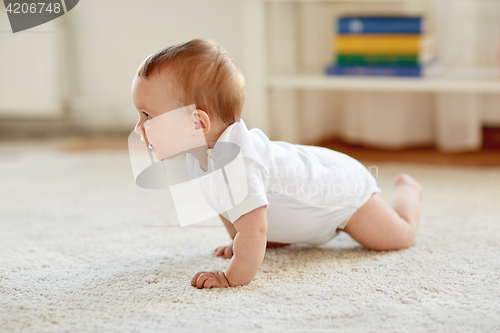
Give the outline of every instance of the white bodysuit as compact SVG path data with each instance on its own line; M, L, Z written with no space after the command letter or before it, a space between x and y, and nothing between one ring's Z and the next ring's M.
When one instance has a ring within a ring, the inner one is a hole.
M372 194L381 192L374 177L361 163L346 155L326 148L294 144L278 141L270 141L266 135L258 129L248 130L242 119L227 127L215 144L212 149L207 149L208 168L206 172L202 170L197 159L190 154L186 156L187 168L192 178L203 177L214 170L214 164L224 156L218 148L219 142L230 142L239 146L244 162L248 185L248 195L237 205L223 214L227 219L234 223L240 216L262 206L267 206L266 210L268 221L267 240L271 242L290 243L303 243L313 245L320 245L326 243L339 234L336 228L343 229L355 211L368 201ZM217 207L217 200L213 200L216 194L212 194L212 198L206 200Z

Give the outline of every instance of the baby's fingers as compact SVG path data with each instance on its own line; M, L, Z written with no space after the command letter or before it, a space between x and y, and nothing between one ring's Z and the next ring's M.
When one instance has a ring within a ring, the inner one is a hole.
M226 248L226 246L221 246L223 247L218 247L218 248L214 250L214 254L218 257L222 255L224 252Z
M191 279L191 284L192 286L196 286L196 282L198 278L203 272L201 271L196 273L195 273Z
M232 245L228 245L230 246L223 246L218 248L214 250L214 255L218 257L223 256L223 258L228 259L232 258L233 254L233 250Z
M214 278L208 278L203 285L204 288L220 287L220 283Z
M232 258L233 254L233 250L232 246L227 246L229 247L226 247L224 251L224 255L223 258L228 259Z
M199 289L205 288L204 287L205 281L211 277L212 275L211 273L207 272L201 272L201 273L196 280L194 286L195 286Z

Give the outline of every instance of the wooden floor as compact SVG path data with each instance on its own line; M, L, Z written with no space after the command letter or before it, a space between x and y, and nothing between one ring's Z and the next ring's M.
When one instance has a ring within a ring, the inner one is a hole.
M325 141L318 145L329 148L346 154L358 160L374 162L391 162L416 163L440 165L480 166L500 166L500 128L483 128L483 146L481 150L476 152L460 153L443 153L432 147L413 148L398 150L390 150L370 148L345 143L337 139Z
M483 146L481 150L476 152L450 154L439 152L435 147L426 147L397 150L390 150L370 148L347 144L337 139L327 141L319 143L318 145L342 152L358 160L364 161L383 162L395 162L418 163L440 165L483 166L500 166L500 128L485 128L483 131ZM97 150L128 150L126 137L115 136L113 137L76 137L66 139L63 150L68 151Z

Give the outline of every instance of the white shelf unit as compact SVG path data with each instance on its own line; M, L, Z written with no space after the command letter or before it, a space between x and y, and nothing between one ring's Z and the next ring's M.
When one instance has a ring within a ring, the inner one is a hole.
M419 92L474 93L500 93L500 80L488 79L470 79L436 78L402 78L380 77L336 77L320 75L287 75L283 76L269 76L267 80L267 87L272 88L282 88L312 90L365 91L409 92Z
M359 13L353 8L363 8L360 14L389 13L424 14L427 22L426 29L434 32L438 44L439 40L436 30L436 2L441 0L327 0L320 1L309 0L247 0L245 7L246 25L245 34L245 64L244 69L247 85L247 101L245 107L244 117L250 127L259 127L274 140L281 140L296 143L308 143L309 139L302 134L304 123L304 99L314 98L314 92L325 91L335 94L340 92L429 93L438 97L433 98L437 128L436 143L442 150L472 150L481 146L481 120L476 109L478 94L500 94L500 79L434 77L428 78L362 77L343 77L327 76L322 74L324 66L332 60L333 55L330 42L334 36L334 27L335 17L347 13ZM468 136L461 142L460 134ZM313 93L312 97L303 96L308 93ZM461 109L450 113L451 108ZM484 3L492 0L476 0ZM450 138L456 141L450 145Z

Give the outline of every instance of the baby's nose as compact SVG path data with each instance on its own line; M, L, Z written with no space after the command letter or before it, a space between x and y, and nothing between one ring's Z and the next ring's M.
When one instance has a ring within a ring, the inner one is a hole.
M140 124L138 123L135 128L134 130L135 132L136 133L140 135L144 134L143 133L142 128L142 124Z

